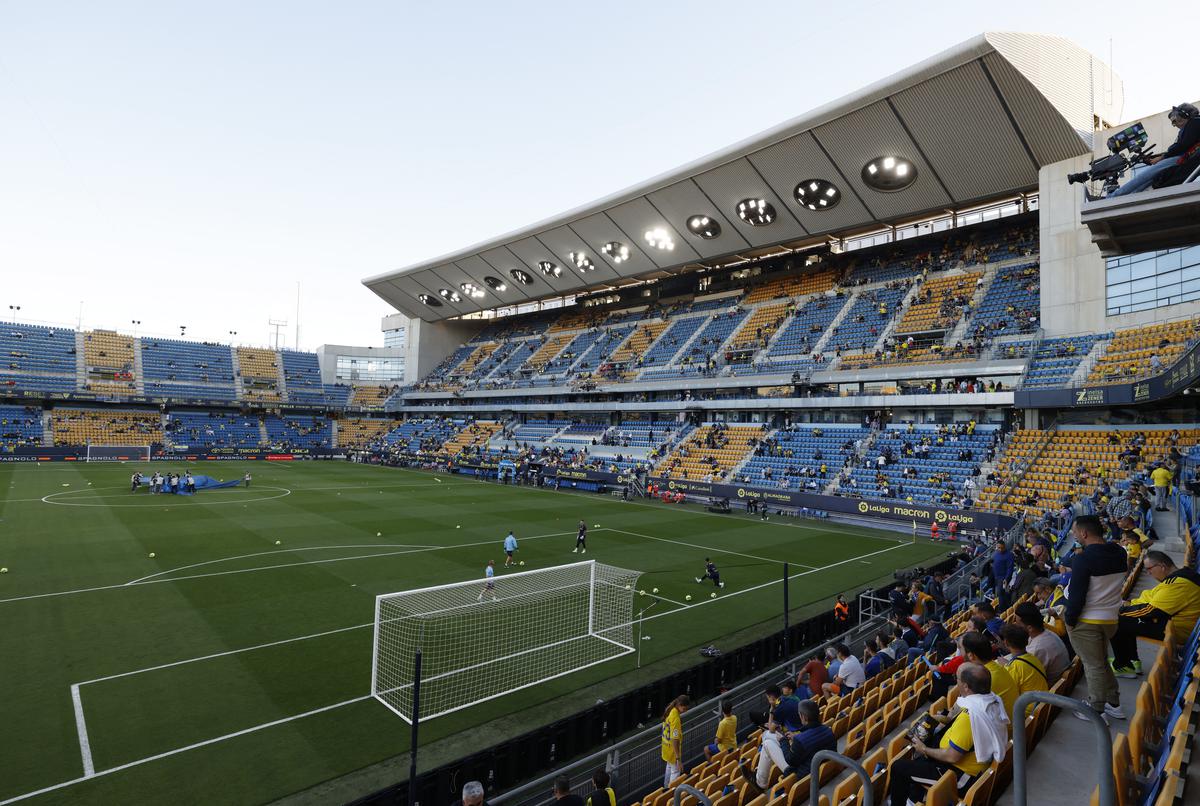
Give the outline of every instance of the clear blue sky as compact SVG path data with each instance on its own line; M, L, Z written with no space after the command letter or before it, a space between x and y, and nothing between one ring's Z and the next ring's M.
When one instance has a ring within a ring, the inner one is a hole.
M1125 79L1127 120L1200 94L1186 79L1195 64L1184 48L1171 46L1162 22L1195 6L1169 1L1132 13L1128 3L837 2L498 2L448 3L167 0L76 2L0 0L0 316L19 304L21 319L74 324L83 302L82 324L168 333L185 324L192 338L267 343L269 317L295 320L295 283L301 283L301 347L325 343L380 344L379 318L390 309L360 284L361 278L416 262L519 227L630 185L786 120L986 30L1017 30L1064 35L1106 59L1112 36L1116 70Z

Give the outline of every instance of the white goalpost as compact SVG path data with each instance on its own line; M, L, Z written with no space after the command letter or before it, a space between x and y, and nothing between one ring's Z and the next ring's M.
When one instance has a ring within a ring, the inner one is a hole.
M95 445L88 443L85 461L89 462L110 461L142 461L149 462L151 458L151 446L147 445L135 446L109 445Z
M380 595L376 604L371 694L407 722L414 722L414 658L421 652L418 719L424 719L446 714L634 652L633 629L636 586L640 573L591 561L496 576L490 590L482 579Z

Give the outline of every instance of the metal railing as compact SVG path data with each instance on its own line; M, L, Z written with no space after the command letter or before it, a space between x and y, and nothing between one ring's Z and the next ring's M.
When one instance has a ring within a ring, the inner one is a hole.
M644 726L637 733L508 791L488 798L489 803L511 806L552 806L551 784L558 775L567 775L575 784L571 790L581 795L588 794L591 775L600 767L607 771L622 800L652 790L662 782L664 769L661 753L661 714L647 712ZM711 742L721 715L718 701L728 701L741 726L750 725L749 711L764 708L763 693L766 685L794 677L799 668L810 659L822 657L826 648L844 642L853 649L859 648L867 638L875 636L887 621L881 616L810 648L731 688L719 696L696 702L682 717L684 725L682 740L684 759L695 760L702 757L703 747ZM951 591L957 592L953 601L961 599L962 591L969 587L969 575L979 570L988 555L982 555L948 575L944 582L949 600Z
M1028 806L1027 765L1028 741L1024 716L1027 707L1040 703L1069 710L1087 719L1092 725L1096 739L1095 750L1099 773L1099 806L1116 806L1116 795L1112 761L1112 740L1107 723L1101 715L1082 701L1050 692L1030 691L1019 696L1014 706L1012 715L1013 733L1013 806Z

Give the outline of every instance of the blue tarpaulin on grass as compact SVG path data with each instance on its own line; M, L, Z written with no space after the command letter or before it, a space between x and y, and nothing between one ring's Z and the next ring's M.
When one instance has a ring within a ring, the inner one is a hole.
M195 491L228 488L235 487L241 484L241 480L237 479L230 481L222 481L206 475L195 475L193 478ZM184 479L181 475L178 489L173 491L164 484L163 493L183 495L192 495L193 493L186 490ZM149 477L143 477L141 484L149 487L150 483Z

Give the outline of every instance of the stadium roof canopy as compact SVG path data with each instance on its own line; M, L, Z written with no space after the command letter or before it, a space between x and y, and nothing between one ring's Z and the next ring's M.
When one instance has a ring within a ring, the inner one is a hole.
M1090 152L1094 118L1118 120L1123 90L1106 65L1078 46L1063 38L1019 33L985 33L856 92L714 154L597 201L460 251L363 280L364 284L402 312L427 321L618 285L785 244L798 244L885 225L1036 188L1039 167Z

